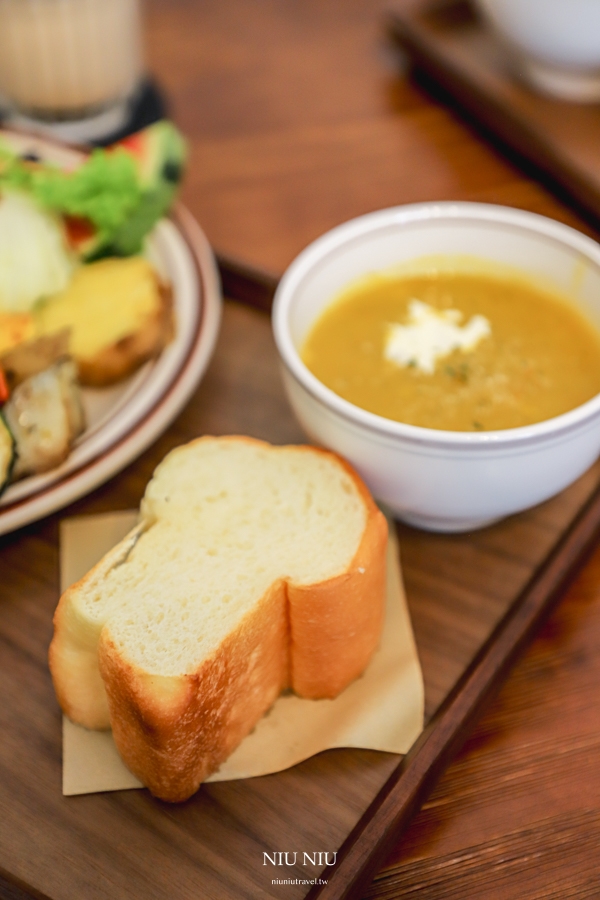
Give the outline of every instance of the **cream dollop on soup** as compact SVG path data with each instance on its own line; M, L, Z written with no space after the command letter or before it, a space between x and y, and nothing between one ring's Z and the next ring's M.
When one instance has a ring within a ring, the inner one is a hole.
M404 277L381 274L362 279L332 302L315 322L301 349L302 360L316 377L338 395L364 409L393 420L429 428L459 431L477 431L513 428L549 419L576 407L600 393L600 331L570 301L522 279L484 274L442 272Z

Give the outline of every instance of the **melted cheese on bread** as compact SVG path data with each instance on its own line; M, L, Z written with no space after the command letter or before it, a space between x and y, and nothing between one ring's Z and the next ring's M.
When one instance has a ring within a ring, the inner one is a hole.
M80 267L65 290L55 295L42 305L36 313L37 334L52 334L68 327L71 331L70 350L75 359L90 359L105 349L142 329L148 319L154 315L161 305L160 291L155 273L149 262L141 257L110 258Z

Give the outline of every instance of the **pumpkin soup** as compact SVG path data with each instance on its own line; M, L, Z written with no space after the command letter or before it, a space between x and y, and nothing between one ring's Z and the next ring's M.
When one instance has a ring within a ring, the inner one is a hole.
M305 364L320 381L350 403L389 419L429 428L459 431L507 429L546 420L578 406L600 392L600 333L571 302L523 280L483 274L441 272L403 277L383 273L367 277L349 288L324 311L305 339L301 354Z

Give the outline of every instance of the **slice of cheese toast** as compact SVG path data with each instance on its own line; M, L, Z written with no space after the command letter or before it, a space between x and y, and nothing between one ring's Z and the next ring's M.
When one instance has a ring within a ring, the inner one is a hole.
M42 303L35 313L35 326L37 335L50 335L67 329L69 333L69 352L77 363L81 384L99 387L109 385L127 376L147 360L159 354L173 335L173 313L170 289L160 282L154 269L144 257L109 258L82 266L76 271L66 289Z
M171 452L156 470L143 498L139 525L89 573L62 596L55 615L55 632L50 651L50 665L59 702L70 719L91 728L112 727L116 744L126 764L158 797L175 802L189 797L247 735L285 687L307 698L332 698L363 672L379 640L383 622L387 523L357 474L335 454L305 446L274 447L246 437L202 438Z

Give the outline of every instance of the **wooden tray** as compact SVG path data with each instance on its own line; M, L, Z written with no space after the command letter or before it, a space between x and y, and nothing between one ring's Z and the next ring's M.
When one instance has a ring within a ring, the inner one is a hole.
M46 661L52 615L58 596L57 542L59 514L0 540L1 592L0 639L0 677L2 686L0 760L0 896L14 900L45 897L54 900L171 900L175 898L341 898L358 897L388 848L410 818L461 741L485 697L496 686L595 539L600 526L600 466L596 466L562 495L531 511L471 535L435 535L399 526L405 582L426 684L426 730L406 759L373 751L339 750L325 752L286 772L253 780L206 785L185 804L170 805L154 800L145 790L66 798L61 795L61 728ZM213 363L195 396L167 433L126 472L60 515L86 514L136 505L154 466L171 447L201 433L244 432L280 443L303 440L283 394L267 315L274 279L221 259L221 270L227 293L245 301L226 303L223 329ZM274 867L264 864L264 852L338 852L336 865L321 872L319 866ZM305 884L321 875L327 885Z
M442 88L447 97L468 113L473 120L503 145L501 149L510 151L534 167L544 184L573 205L598 229L600 221L600 105L574 103L542 96L518 81L511 71L508 58L496 38L474 13L467 0L414 0L389 14L388 29L391 36L407 53L419 71L423 72Z

